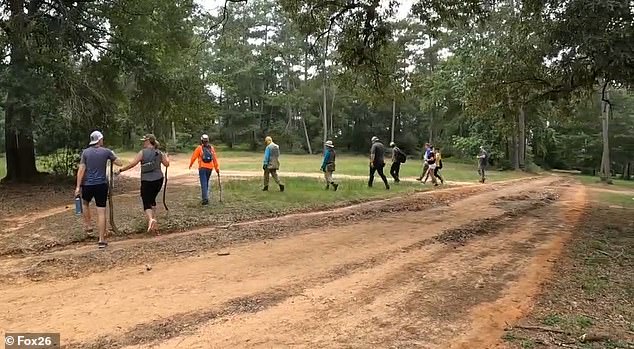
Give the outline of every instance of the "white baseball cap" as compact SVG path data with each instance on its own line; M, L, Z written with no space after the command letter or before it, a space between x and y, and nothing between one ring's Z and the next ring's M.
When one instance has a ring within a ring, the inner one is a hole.
M371 142L375 142L379 140L380 139L376 136L374 136L371 138Z
M201 137L202 142L203 141L207 141L209 140L209 136L207 134L203 134Z
M89 145L91 145L91 146L96 144L101 140L103 139L103 134L99 131L93 131L90 135L90 141Z

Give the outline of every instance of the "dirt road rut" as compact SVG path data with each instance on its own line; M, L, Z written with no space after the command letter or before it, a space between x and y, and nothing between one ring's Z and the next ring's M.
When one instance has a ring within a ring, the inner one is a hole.
M61 331L65 348L491 348L496 347L506 322L511 323L529 309L542 281L548 277L550 267L584 210L586 199L583 187L564 183L557 177L504 184L483 186L479 189L459 188L467 194L441 199L436 205L434 197L442 198L442 191L376 205L392 205L390 210L367 211L360 217L351 212L337 216L327 225L328 217L295 217L256 223L254 227L296 226L279 235L263 236L247 225L223 233L246 234L245 238L227 242L223 247L230 248L230 256L218 256L213 248L201 249L188 256L165 254L168 258L153 262L150 271L145 269L146 255L134 242L127 242L99 255L82 249L56 252L56 260L72 259L87 262L85 271L72 280L53 273L38 282L29 281L28 277L17 277L14 284L0 286L0 303L7 305L0 315L0 328L9 331ZM181 245L220 233L215 230L165 239L164 244ZM90 265L90 257L96 263L114 256L124 256L114 268L106 270ZM20 266L16 261L2 261L6 273ZM413 200L427 202L412 208Z

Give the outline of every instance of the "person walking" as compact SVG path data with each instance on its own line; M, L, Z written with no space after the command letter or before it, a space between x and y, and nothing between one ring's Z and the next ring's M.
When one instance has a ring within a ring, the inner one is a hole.
M167 155L159 150L159 143L153 134L147 134L141 140L143 143L143 148L129 164L119 169L117 174L133 168L141 162L141 179L140 194L144 211L148 222L147 232L156 232L158 227L158 222L156 218L156 198L162 188L164 180L164 176L161 168L161 164L166 167L169 167L169 159Z
M392 147L392 164L390 170L390 174L394 179L395 183L399 183L400 181L399 175L400 171L400 167L402 163L405 163L406 159L406 154L400 150L400 149L394 142L390 142L390 147Z
M442 157L441 153L440 148L435 148L436 167L434 170L434 176L441 181L441 184L444 184L444 180L440 174L439 171L443 168Z
M206 133L201 136L201 143L194 151L190 159L189 169L191 169L196 160L198 163L198 169L201 186L201 191L202 205L209 205L209 182L214 169L219 175L219 162L214 148L210 143L209 137Z
M281 192L284 192L285 188L284 184L280 182L277 172L280 166L279 159L280 153L279 146L275 144L270 136L265 137L265 147L266 145L263 161L264 180L263 187L262 191L268 191L270 178L272 176L274 180L278 185Z
M438 184L436 178L434 174L436 167L437 169L436 160L436 154L432 145L429 146L430 150L431 150L427 159L428 170L422 183L425 184L428 178L431 177L431 180L434 185L434 186L438 186Z
M478 174L480 175L480 179L479 181L480 183L484 183L486 179L485 175L485 171L488 163L488 154L482 145L481 147L480 145L480 151L478 157L477 155L478 163Z
M339 184L335 183L333 179L333 173L335 170L336 153L333 142L329 140L325 144L326 149L325 149L323 161L321 167L321 171L324 172L326 183L325 189L329 190L330 185L332 185L334 191L337 191Z
M382 144L377 136L373 136L371 140L372 144L370 151L370 170L368 187L372 188L373 184L375 172L377 172L383 181L385 186L386 191L390 189L387 179L383 172L385 165L384 157L385 153L385 149L383 144Z
M97 225L99 236L98 246L101 250L107 246L106 238L106 207L109 187L106 174L106 170L108 159L118 166L122 166L121 160L117 157L113 151L105 147L103 141L104 135L98 131L93 131L90 136L89 147L83 150L81 154L79 168L78 166L75 193L75 197L82 197L82 214L84 222L84 231L88 233L92 232L91 222L90 203L94 198L97 209Z
M430 143L425 143L422 156L423 164L423 166L421 174L417 180L417 181L421 181L425 177L428 172L429 166L428 161L431 151L431 147Z

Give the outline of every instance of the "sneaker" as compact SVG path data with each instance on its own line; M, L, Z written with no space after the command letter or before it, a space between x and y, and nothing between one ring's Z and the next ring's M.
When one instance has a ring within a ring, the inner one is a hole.
M262 190L263 191L268 191L268 186L264 186Z
M329 190L329 187L331 186L327 185L325 186L325 190Z
M333 184L333 187L334 191L337 191L339 184Z
M204 201L203 199L201 204L204 206L205 206L209 204L209 200L205 199Z
M386 190L390 190L390 186L388 186L390 185L386 186L385 190L386 188Z
M286 187L282 184L279 185L280 191L280 192L284 192L285 188Z
M108 243L105 241L99 241L98 244L98 248L101 249L105 249L107 247Z

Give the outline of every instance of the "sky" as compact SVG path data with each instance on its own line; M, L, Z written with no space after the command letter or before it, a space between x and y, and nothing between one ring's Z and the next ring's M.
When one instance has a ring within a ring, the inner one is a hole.
M204 8L209 11L216 11L224 6L225 0L194 0ZM400 0L399 3L398 10L395 17L398 19L402 19L406 17L412 5L415 0ZM381 0L381 5L386 7L389 1Z

